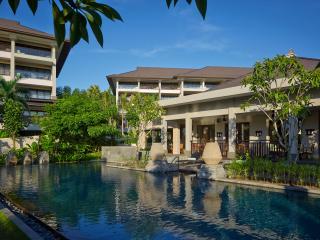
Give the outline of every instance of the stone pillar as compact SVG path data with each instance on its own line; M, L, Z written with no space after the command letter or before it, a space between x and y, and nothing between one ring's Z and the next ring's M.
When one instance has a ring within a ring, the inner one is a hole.
M56 70L56 48L53 46L51 50L52 65L51 78L52 84L51 95L51 99L56 99L56 73L57 75Z
M163 146L164 149L167 150L167 122L166 120L162 120L161 135L161 142Z
M11 51L10 66L10 78L11 80L15 78L15 55L14 57L15 53L15 40L13 37L11 40Z
M231 158L235 158L236 154L236 115L233 108L229 108L228 119L228 152L227 157L233 159Z
M173 128L173 154L180 154L180 128L179 124L175 124Z
M159 100L161 100L161 81L158 82L159 94Z
M189 117L188 116L185 120L185 153L187 156L191 156L191 149L192 133L192 119Z

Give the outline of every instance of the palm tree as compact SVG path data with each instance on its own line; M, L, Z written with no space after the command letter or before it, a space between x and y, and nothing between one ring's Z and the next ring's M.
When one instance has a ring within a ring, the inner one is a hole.
M94 98L99 98L101 94L101 91L98 85L92 85L88 88L87 92L88 96Z
M124 134L124 125L125 113L128 103L127 94L123 94L121 95L120 96L120 106L121 122L121 131L123 137Z
M25 89L17 87L17 82L19 81L20 77L18 76L15 77L15 79L8 81L7 81L3 78L0 75L0 101L2 102L1 106L2 105L9 99L13 99L12 100L19 103L26 109L28 109L27 101L28 97L28 93Z

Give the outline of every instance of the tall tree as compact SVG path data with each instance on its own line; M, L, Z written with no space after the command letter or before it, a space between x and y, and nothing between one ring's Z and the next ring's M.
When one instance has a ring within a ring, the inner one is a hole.
M13 149L17 148L16 147L16 137L18 136L19 132L26 124L24 121L23 114L23 109L22 104L12 99L9 99L5 101L4 108L4 112L3 116L4 126L5 131L7 132L12 139L13 143Z
M310 107L312 105L311 98L311 93L312 89L320 87L320 68L312 71L307 71L301 63L295 57L277 56L272 59L267 59L262 62L257 62L254 67L253 73L244 79L242 84L250 89L252 95L248 101L241 107L245 108L253 104L266 115L272 124L280 144L287 152L289 161L295 161L298 157L298 133L301 129L301 124L307 115Z
M124 127L125 115L127 110L128 104L128 97L126 93L120 95L119 110L121 118L121 133L123 137L124 135Z
M164 109L159 105L157 100L157 96L148 94L141 94L137 94L132 96L128 104L126 113L126 117L129 123L131 130L137 138L137 148L139 151L142 147L142 140L144 136L146 137L150 135L152 131L150 127L153 121L160 119L163 113L164 113Z
M107 4L98 2L95 0L48 0L51 5L54 25L56 39L59 46L63 43L66 37L66 25L70 25L69 35L70 33L70 42L72 47L74 46L82 39L87 42L89 42L88 29L87 25L89 24L91 29L94 34L96 39L102 48L103 45L103 34L101 30L102 22L101 14L102 15L112 21L122 21L122 18L116 10ZM198 9L203 17L204 19L207 9L207 0L195 0ZM37 13L40 0L27 0L28 5L33 14ZM8 0L10 7L15 14L20 4L20 0ZM166 0L167 7L169 7L173 4L175 7L179 0ZM192 0L185 0L188 4L192 4ZM0 0L0 4L4 1Z

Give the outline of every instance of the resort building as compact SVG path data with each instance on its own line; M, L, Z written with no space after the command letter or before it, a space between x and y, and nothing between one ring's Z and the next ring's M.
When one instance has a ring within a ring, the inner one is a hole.
M251 93L248 88L241 86L241 80L251 72L252 68L208 67L201 69L175 69L153 68L138 68L134 71L122 74L112 75L108 77L110 85L118 98L121 93L148 92L159 93L160 105L166 110L161 123L153 126L154 131L158 132L165 147L169 153L190 155L195 154L201 154L207 141L215 141L219 143L223 158L234 158L237 153L243 153L248 151L255 156L280 155L284 153L276 139L273 128L264 114L258 110L257 106L253 106L244 111L240 105L250 98ZM315 90L312 94L312 106L310 114L303 123L302 131L299 135L300 152L306 158L319 158L320 99L320 90ZM297 57L307 70L313 70L320 67L320 59ZM170 84L175 87L170 94L165 86Z
M0 75L6 80L14 79L16 75L20 75L21 78L18 83L20 87L25 88L29 93L28 105L30 111L25 113L28 115L43 114L43 108L44 104L53 102L56 98L56 82L71 48L68 40L58 49L54 36L37 30L26 27L15 21L4 19L0 19ZM38 131L38 128L33 129L31 124L28 129Z

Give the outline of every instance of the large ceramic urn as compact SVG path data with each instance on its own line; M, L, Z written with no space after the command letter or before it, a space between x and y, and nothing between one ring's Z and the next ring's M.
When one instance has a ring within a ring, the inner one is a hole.
M207 143L206 144L203 153L202 158L206 164L214 165L219 164L222 160L222 156L220 148L217 142L209 142Z
M152 145L150 151L150 158L152 161L159 160L163 160L165 156L166 152L162 144L163 143L152 143Z

